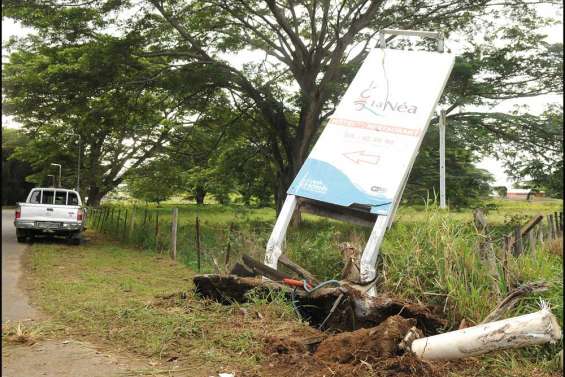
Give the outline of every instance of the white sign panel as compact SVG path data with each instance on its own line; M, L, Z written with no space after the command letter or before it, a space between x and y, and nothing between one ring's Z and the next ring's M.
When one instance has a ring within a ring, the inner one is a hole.
M434 110L453 66L454 55L433 52L407 51L377 48L370 52L322 133L319 139L288 190L289 194L347 207L354 206L365 208L376 214L387 215L392 210L395 197L400 194L404 177L408 175Z

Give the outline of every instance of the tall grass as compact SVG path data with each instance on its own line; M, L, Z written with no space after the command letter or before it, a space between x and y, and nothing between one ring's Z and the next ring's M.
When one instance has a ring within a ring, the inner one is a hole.
M557 283L562 280L561 256L549 251L549 243L539 247L535 254L527 253L517 258L511 256L506 259L500 249L502 244L499 236L508 230L508 221L494 223L490 233L496 242L500 280L494 281L478 251L478 243L482 238L474 227L470 210L463 217L460 212L454 213L430 206L420 208L416 222L409 210L402 213L387 234L380 251L378 271L378 291L414 301L438 305L454 327L464 318L471 322L479 322L491 311L498 300L511 289L524 282L542 280L549 282L552 288L541 296L550 301L562 322L562 285ZM201 273L217 272L216 264L223 270L229 241L230 257L225 272L244 252L262 261L265 246L273 226L274 216L266 210L256 212L240 207L229 208L212 206L209 211L187 207L179 207L179 222L177 234L177 258L192 268L197 269L195 216L200 218ZM362 250L370 230L324 219L306 217L300 228L289 228L286 240L286 252L290 258L324 280L339 277L343 264L339 248L340 243L349 242ZM152 252L168 253L170 249L171 209L136 209L133 231L129 233L129 217L124 224L124 207L118 220L116 206L113 217L107 216L105 222L99 226L100 213L89 218L91 226L123 242ZM532 311L535 301L527 300L513 314ZM156 238L155 225L159 213L159 236ZM497 284L500 295L492 288ZM487 218L496 216L491 212Z

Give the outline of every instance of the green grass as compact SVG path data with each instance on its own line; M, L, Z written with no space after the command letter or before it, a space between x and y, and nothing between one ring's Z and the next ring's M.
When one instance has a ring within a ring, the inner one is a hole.
M63 333L100 343L118 352L123 351L164 361L177 357L180 364L194 366L193 374L207 376L221 366L235 370L253 371L262 359L261 341L264 330L274 320L281 322L290 328L299 328L306 326L296 321L291 307L280 300L269 302L258 300L254 303L229 306L195 298L192 289L193 272L185 266L158 255L125 248L109 241L95 237L88 244L77 247L51 244L34 244L26 263L33 277L29 283L32 289L32 300L52 316L51 327L60 329L50 334ZM243 307L249 313L243 317L240 311ZM255 312L260 312L262 319L257 316Z
M562 200L550 200L528 202L499 200L486 203L489 229L498 258L498 267L502 279L494 283L477 251L480 238L473 224L472 210L458 211L440 210L434 207L401 207L393 226L387 233L380 252L381 274L379 289L412 300L422 299L446 307L446 315L454 326L462 317L477 323L493 308L489 303L496 302L492 287L496 284L504 296L512 287L531 280L544 279L553 282L561 279L560 258L542 249L531 263L525 263L533 257L529 253L520 259L510 258L508 265L503 264L502 235L510 233L513 224L526 222L530 216L562 211ZM195 271L197 264L195 220L197 215L200 221L201 273L216 273L216 263L225 271L244 253L261 260L274 222L274 211L267 209L247 209L240 206L222 207L218 205L186 205L179 208L179 221L177 245L177 258ZM369 233L369 229L307 215L299 229L290 228L287 234L286 251L289 257L323 279L339 278L343 264L338 245L347 241L362 250ZM119 221L109 219L99 228L102 232L142 249L168 253L170 249L170 216L172 209L166 208L137 209L134 230L126 237L130 226L123 223L124 208L120 209L122 216ZM158 212L160 223L159 237L155 237L155 217ZM224 268L228 241L230 245L230 263ZM96 225L97 216L90 219Z

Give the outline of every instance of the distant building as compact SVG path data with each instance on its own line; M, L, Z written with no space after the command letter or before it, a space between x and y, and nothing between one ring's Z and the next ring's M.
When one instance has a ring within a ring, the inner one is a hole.
M546 195L543 191L539 191L530 189L516 189L512 188L507 191L506 196L507 199L516 200L534 200L537 198L542 198Z

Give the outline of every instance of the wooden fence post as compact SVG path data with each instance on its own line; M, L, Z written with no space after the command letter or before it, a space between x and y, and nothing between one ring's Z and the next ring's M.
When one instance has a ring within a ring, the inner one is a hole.
M224 266L227 268L229 262L231 247L231 235L233 231L234 224L235 223L231 222L228 231L228 237L226 249L226 253L225 257Z
M173 208L172 213L172 225L171 236L172 256L173 260L176 260L177 246L177 224L178 212L178 208Z
M508 287L509 282L508 261L509 254L511 253L510 246L510 241L511 237L507 235L504 235L504 240L503 261L503 271L505 282L505 283Z
M97 210L96 208L92 208L90 211L90 215L88 216L88 220L89 226L90 226L95 229L95 225L97 216Z
M530 249L530 253L535 254L536 244L535 229L533 229L528 232L528 236Z
M98 228L98 223L100 218L102 214L102 208L98 208L96 211L96 218L94 222L93 220L93 227Z
M118 213L116 215L116 228L119 228L120 224L120 219L122 215L122 209L120 208L118 208Z
M144 215L143 226L144 228L147 221L147 207L145 207L144 210Z
M96 220L95 227L99 232L101 230L101 226L102 218L104 214L104 208L100 208L99 207L97 216Z
M552 240L556 238L556 234L554 226L553 218L553 214L549 214L548 217L548 221L550 237L548 237Z
M200 235L200 229L199 218L197 215L195 224L196 230L196 241L197 261L197 269L199 273L201 270L201 254Z
M100 230L100 226L101 216L103 213L104 208L100 208L97 210L98 214L94 223L94 228L98 230Z
M481 209L477 209L473 212L475 225L478 231L483 238L479 243L479 255L481 260L486 263L492 280L492 285L493 291L499 295L500 291L498 283L500 278L496 264L496 257L491 238L488 234L487 223L486 219Z
M159 245L159 213L157 210L156 214L155 225L155 248L160 254Z
M118 208L117 211L116 218L114 224L108 229L108 233L114 234L113 233L117 232L116 235L119 235L119 229L121 225L122 208Z
M122 238L123 240L127 240L127 227L128 211L129 210L125 209L124 218L123 231Z
M128 239L131 239L133 233L135 220L135 205L132 209L130 217L129 229L128 232Z
M101 231L103 231L104 227L104 219L107 209L108 208L102 208L101 211L100 216L98 222L98 229Z
M115 208L113 206L109 211L108 217L110 221L109 221L111 226L112 225L114 224L114 212Z
M563 212L559 212L560 224L560 230L562 231L564 230L563 223Z
M97 210L96 208L92 208L89 212L89 215L87 219L89 226L95 229L95 222L97 215Z
M102 208L101 211L100 216L98 222L98 229L102 231L104 228L104 223L103 225L105 215L106 213L107 208Z
M100 226L99 226L101 218L104 212L102 211L105 209L101 208L97 208L99 209L96 209L96 215L94 219L93 217L93 221L92 225L95 230L100 231Z
M554 212L554 218L556 233L556 238L558 238L559 234L558 234L560 230L559 221L559 217L558 212Z
M514 251L515 256L519 256L523 251L523 247L521 229L519 225L516 225L514 231L515 242Z

